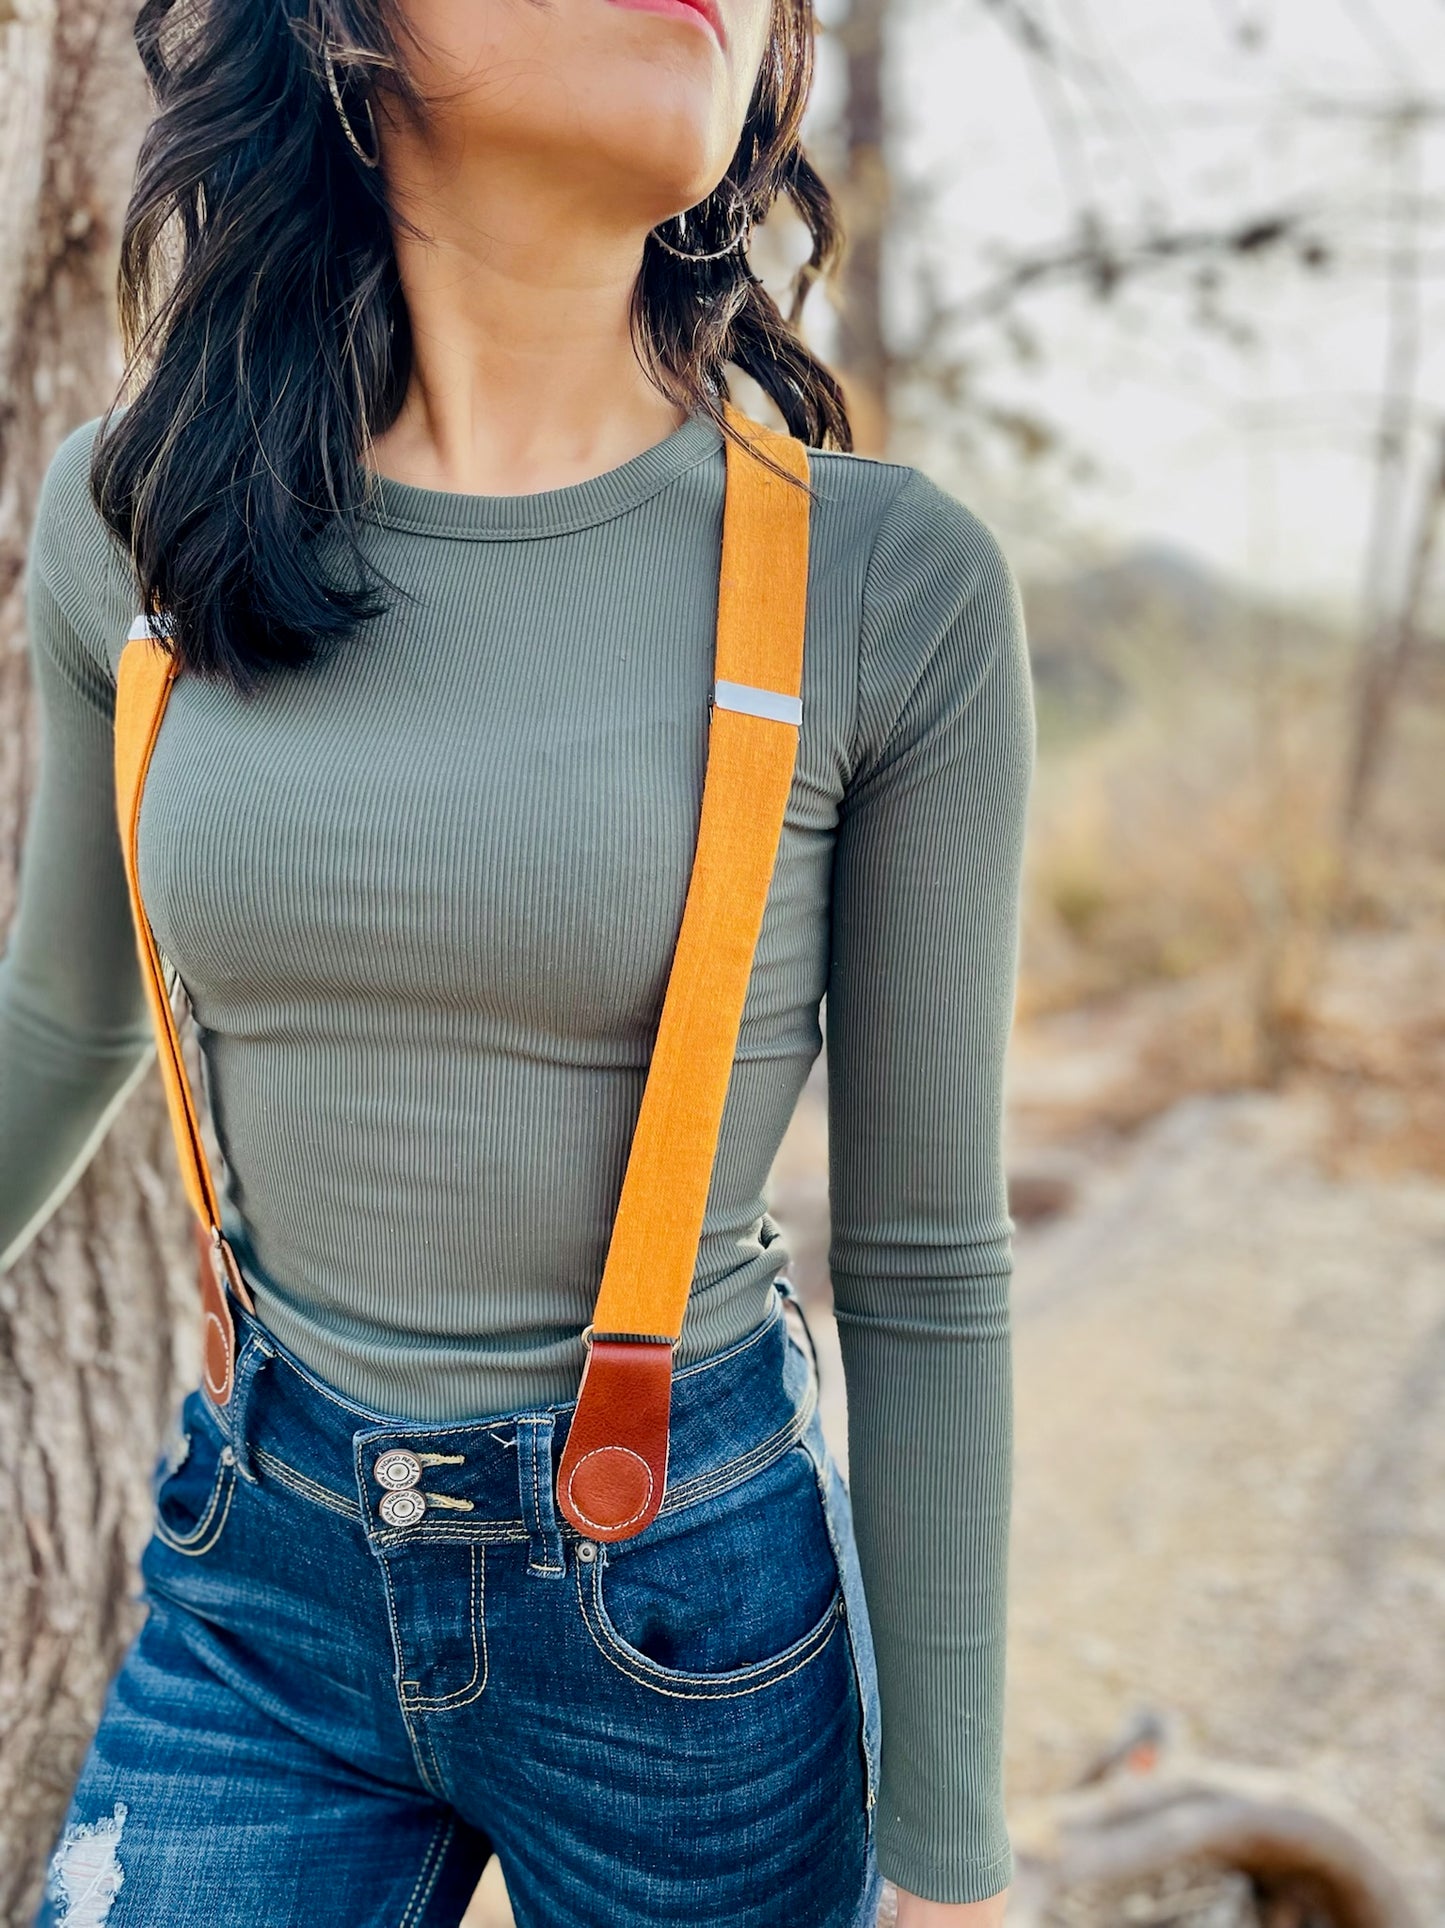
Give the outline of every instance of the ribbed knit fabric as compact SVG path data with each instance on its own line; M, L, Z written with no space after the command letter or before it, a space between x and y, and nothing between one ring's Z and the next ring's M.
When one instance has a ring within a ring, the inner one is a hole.
M699 418L619 470L529 498L469 497L382 482L365 541L397 592L391 611L308 671L274 674L254 701L190 675L177 682L146 785L139 844L141 886L159 942L192 995L224 1166L224 1220L250 1273L261 1318L315 1370L355 1399L416 1419L465 1418L573 1397L686 889L703 783L724 471L718 432ZM852 1492L880 1670L885 1735L878 1846L885 1873L923 1896L958 1901L996 1893L1010 1874L1000 1767L1010 1437L1009 1231L1000 1152L1000 1076L1012 1005L1019 868L1034 732L1018 596L997 544L978 521L913 470L817 454L803 728L788 817L750 987L680 1357L695 1360L751 1330L787 1252L762 1187L827 1022L832 1263L847 1377ZM12 1259L71 1184L151 1052L115 826L110 756L115 666L135 610L126 566L85 493L92 424L66 441L48 474L31 560L29 612L45 737L16 920L0 976L0 1254Z

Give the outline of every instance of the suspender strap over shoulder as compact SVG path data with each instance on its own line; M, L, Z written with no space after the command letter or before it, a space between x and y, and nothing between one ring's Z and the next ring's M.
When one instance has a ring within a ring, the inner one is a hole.
M612 1541L634 1537L656 1516L665 1488L672 1359L690 1291L740 1024L791 785L799 734L809 545L808 457L802 443L765 432L734 413L731 421L784 472L729 444L708 758L694 861L674 958L596 1306L579 1399L558 1472L558 1506L590 1538Z
M220 1227L219 1203L205 1153L198 1116L185 1068L177 1025L165 982L160 952L143 908L138 879L137 838L144 783L171 689L180 667L142 620L133 628L118 669L114 743L115 786L125 872L164 1090L185 1191L194 1213L201 1254L202 1362L205 1384L219 1405L229 1400L234 1362L234 1328L224 1289L228 1281L249 1310L252 1302L244 1278Z
M611 1541L634 1537L657 1515L665 1487L673 1352L688 1301L742 1015L789 796L799 736L809 541L808 455L802 443L761 428L730 408L729 420L747 446L729 441L713 684L709 707L707 765L693 865L659 1025L591 1326L581 1388L558 1474L558 1508L588 1538ZM230 1398L235 1338L223 1285L251 1307L244 1279L224 1235L159 951L140 897L136 839L145 779L179 664L141 622L122 653L117 680L115 775L122 848L143 973L178 1159L201 1239L205 1383L219 1404Z

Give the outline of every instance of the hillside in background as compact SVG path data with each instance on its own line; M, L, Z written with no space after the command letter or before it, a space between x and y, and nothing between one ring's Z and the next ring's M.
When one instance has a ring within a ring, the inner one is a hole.
M1069 741L1118 718L1138 690L1156 678L1207 674L1221 668L1235 676L1246 676L1262 645L1268 662L1338 668L1350 650L1347 633L1304 611L1256 596L1180 549L1147 542L1109 559L1064 575L1029 578L1022 587L1044 744Z

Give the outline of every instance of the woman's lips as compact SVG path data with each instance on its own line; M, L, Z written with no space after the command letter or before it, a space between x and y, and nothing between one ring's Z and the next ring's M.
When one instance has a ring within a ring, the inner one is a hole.
M720 45L726 45L726 38L718 0L608 0L610 4L634 10L649 11L690 20L711 30Z

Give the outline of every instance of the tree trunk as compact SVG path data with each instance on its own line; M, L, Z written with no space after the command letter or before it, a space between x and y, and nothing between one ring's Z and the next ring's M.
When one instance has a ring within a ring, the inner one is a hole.
M892 207L885 86L886 30L890 0L853 0L838 32L847 70L842 118L843 168L841 194L848 244L842 275L839 356L860 451L885 454L889 437L891 364L884 321L885 252Z
M149 1524L151 1464L181 1383L193 1380L193 1256L156 1076L145 1078L95 1162L31 1249L0 1281L0 1486L7 1496L0 1573L0 1923L16 1928L31 1918L47 1853L113 1668L138 1620L133 1565ZM114 0L0 0L0 556L0 931L9 923L38 746L23 632L23 576L28 535L46 462L64 433L106 406L120 373L111 298L117 231L148 101L130 34L134 6Z
M1343 818L1343 840L1348 848L1364 829L1370 805L1384 772L1389 734L1418 647L1445 521L1445 433L1438 434L1435 464L1419 508L1403 601L1398 611L1378 623L1362 647Z

